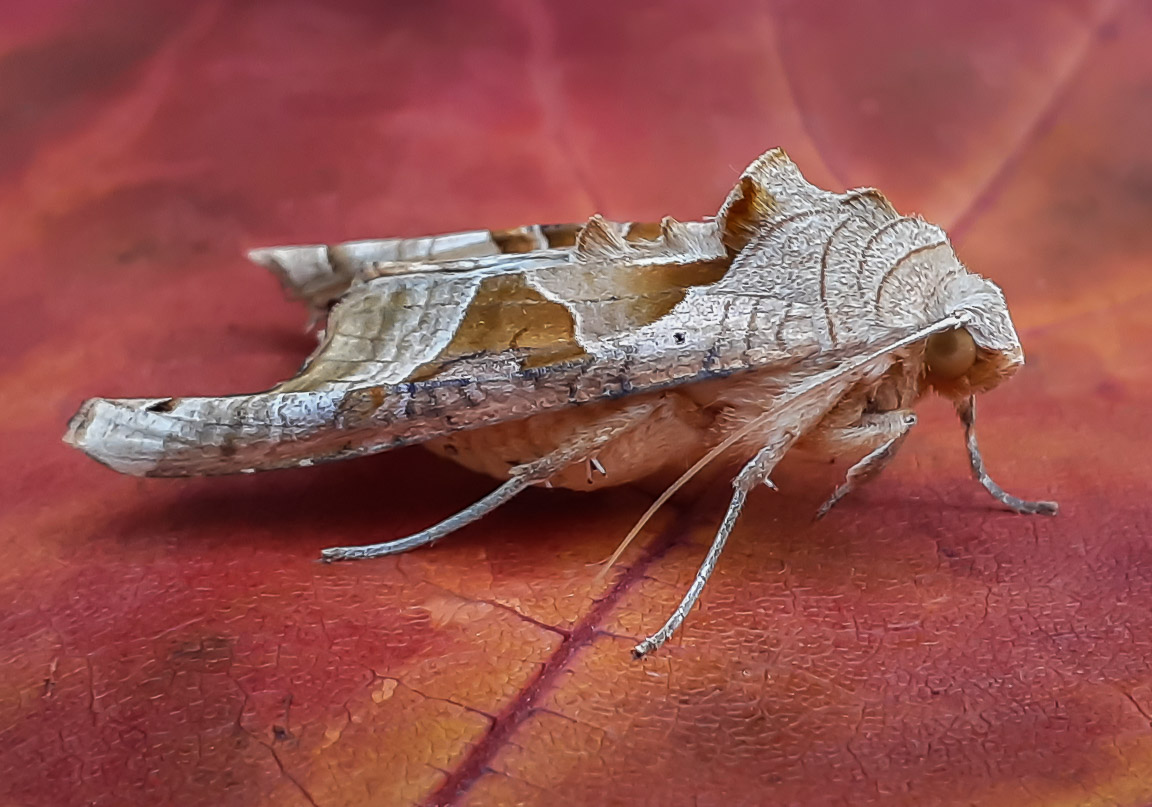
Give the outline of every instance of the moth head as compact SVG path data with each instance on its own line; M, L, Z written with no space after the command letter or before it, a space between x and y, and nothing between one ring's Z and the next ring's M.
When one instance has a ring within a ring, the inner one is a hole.
M959 399L991 389L1012 375L1024 363L1023 352L1009 314L1003 294L997 286L984 278L962 271L949 279L941 291L939 302L941 311L957 315L966 320L964 327L931 335L925 343L924 358L925 381L936 391L950 398Z

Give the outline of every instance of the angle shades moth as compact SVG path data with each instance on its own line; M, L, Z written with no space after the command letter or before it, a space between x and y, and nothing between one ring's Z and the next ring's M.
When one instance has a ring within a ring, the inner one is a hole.
M748 495L792 448L812 448L831 455L862 456L818 515L884 468L916 421L912 406L931 391L951 399L961 417L973 474L997 500L1017 512L1053 514L1055 503L1023 501L1005 492L987 475L975 436L975 397L1011 376L1024 363L1022 350L999 287L964 268L941 229L916 217L902 216L873 188L834 193L810 185L782 149L764 153L745 170L714 218L694 222L616 223L594 215L586 223L254 250L249 257L275 272L287 290L327 321L319 345L296 376L263 393L218 397L91 399L73 416L65 440L116 471L145 476L186 476L259 471L343 459L417 443L502 482L490 495L433 527L409 537L376 545L325 549L328 560L371 558L425 546L485 514L533 484L591 490L673 471L681 476L654 507L706 464L718 460L742 462L728 509L694 582L665 626L635 647L637 657L656 650L683 622L710 575Z

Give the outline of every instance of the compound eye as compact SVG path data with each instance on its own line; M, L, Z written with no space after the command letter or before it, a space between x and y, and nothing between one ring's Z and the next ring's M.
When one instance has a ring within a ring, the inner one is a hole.
M927 339L925 357L929 375L941 380L952 380L958 378L968 372L975 362L977 356L976 345L971 335L964 328L934 334Z

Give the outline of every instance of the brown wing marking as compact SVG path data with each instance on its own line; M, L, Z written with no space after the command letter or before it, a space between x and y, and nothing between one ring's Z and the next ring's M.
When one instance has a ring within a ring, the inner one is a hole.
M409 375L406 380L422 381L441 376L462 361L481 360L486 356L505 356L522 368L536 368L589 357L587 344L602 335L621 332L656 322L683 300L689 287L714 283L727 270L727 260L701 246L702 238L690 227L668 219L655 226L621 228L595 216L577 234L571 261L559 261L549 266L485 276L463 320L444 351ZM631 232L637 231L635 240L628 240Z
M435 358L423 364L406 378L410 381L423 381L437 376L448 366L463 359L486 355L515 354L522 367L535 367L587 357L587 353L577 340L572 314L564 305L548 300L538 291L528 286L522 274L492 276L482 280L479 289L466 314L447 345Z

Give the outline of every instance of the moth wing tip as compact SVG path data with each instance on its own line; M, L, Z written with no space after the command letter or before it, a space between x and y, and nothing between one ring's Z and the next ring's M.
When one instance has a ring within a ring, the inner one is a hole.
M71 419L62 438L63 442L81 451L98 462L121 473L136 476L145 476L156 467L155 446L151 446L147 435L134 426L135 415L148 406L164 402L171 399L151 399L124 401L101 398L92 398L83 402Z
M96 403L103 399L92 398L84 401L69 420L62 441L68 445L80 449L84 448L86 431L90 418L90 412Z
M251 262L261 266L270 267L275 263L275 248L262 247L249 249L245 253L246 258Z

